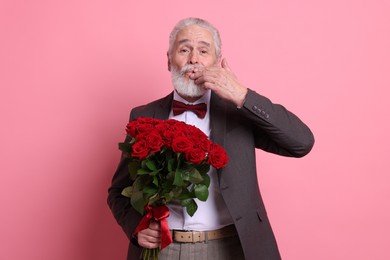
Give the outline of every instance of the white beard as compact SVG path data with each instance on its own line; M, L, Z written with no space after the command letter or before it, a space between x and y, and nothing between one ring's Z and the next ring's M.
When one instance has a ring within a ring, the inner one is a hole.
M196 65L187 65L183 67L182 67L180 71L173 67L172 66L171 73L171 80L175 90L177 91L180 96L189 97L201 97L206 93L206 89L202 86L196 85L192 79L186 78L186 72L200 66Z

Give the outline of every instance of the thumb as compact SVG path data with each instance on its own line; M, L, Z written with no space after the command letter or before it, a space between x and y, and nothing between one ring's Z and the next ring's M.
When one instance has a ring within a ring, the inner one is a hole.
M225 70L231 71L231 70L227 62L226 58L223 58L221 62L221 64L222 68L227 69Z

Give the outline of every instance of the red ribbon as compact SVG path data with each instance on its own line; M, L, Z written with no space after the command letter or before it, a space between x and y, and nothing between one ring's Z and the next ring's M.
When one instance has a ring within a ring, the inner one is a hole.
M172 238L171 234L169 230L168 223L166 219L169 215L169 208L164 205L159 206L155 206L153 207L148 205L144 208L146 213L141 220L132 236L134 236L139 232L148 228L151 221L152 220L158 221L160 222L161 230L161 250L165 248L167 246L173 241Z

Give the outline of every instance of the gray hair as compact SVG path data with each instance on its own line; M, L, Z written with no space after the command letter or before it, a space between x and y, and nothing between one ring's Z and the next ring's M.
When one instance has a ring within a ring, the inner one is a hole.
M214 42L217 59L221 58L221 45L222 45L220 36L219 32L212 24L205 20L199 18L195 18L191 17L190 18L186 18L178 22L171 32L170 34L169 41L169 46L168 53L170 57L172 50L178 32L186 27L193 25L196 25L204 28L209 30L213 35Z

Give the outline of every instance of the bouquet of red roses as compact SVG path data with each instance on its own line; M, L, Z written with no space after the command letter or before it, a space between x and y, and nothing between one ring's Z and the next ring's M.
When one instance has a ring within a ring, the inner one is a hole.
M139 118L128 123L126 128L127 136L126 141L119 144L119 148L130 161L128 165L132 185L122 190L122 195L130 198L131 204L143 217L134 234L148 227L151 220L160 221L162 234L161 249L170 244L172 240L166 220L169 215L169 210L165 205L173 200L179 201L189 215L193 216L197 209L195 198L206 202L209 193L208 189L210 182L210 178L207 174L211 166L218 168L225 167L228 161L228 157L224 149L216 143L211 142L203 132L195 127L176 120L162 120L151 118ZM144 259L157 259L159 249L145 249L143 253Z

